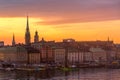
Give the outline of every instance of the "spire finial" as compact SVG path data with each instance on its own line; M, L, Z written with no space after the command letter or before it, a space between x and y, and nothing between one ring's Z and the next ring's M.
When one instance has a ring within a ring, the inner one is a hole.
M27 21L26 30L29 31L29 16L27 14Z

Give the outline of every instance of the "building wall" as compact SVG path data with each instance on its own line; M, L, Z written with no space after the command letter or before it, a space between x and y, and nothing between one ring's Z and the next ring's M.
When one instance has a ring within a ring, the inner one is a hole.
M117 59L120 60L120 51L119 49L116 53Z
M102 61L107 61L107 57L106 52L102 53L104 52L100 53L102 52L94 52L93 55L93 60L97 62Z
M5 49L4 48L0 48L0 61L4 61L5 57L4 58L4 53Z
M100 62L104 62L102 63L109 62L110 63L116 60L117 60L117 56L116 52L112 51L107 51L103 53L98 53L96 54L98 55L94 56L94 60ZM96 58L96 59L95 60L95 58Z
M4 59L4 54L0 52L0 61L3 61Z
M69 52L68 55L68 59L69 63L73 64L78 63L80 63L92 61L92 53L88 52L84 52L72 51L74 52Z
M41 56L42 60L41 58L42 62L53 62L54 61L53 50L51 47L47 47L45 46L41 48Z
M60 48L62 49L57 48L59 49L54 49L54 59L55 63L59 63L64 64L65 62L65 49Z
M107 54L105 50L99 47L93 47L91 48L90 49L90 50L93 56L93 61L98 62L98 63L101 62L106 62L107 60Z
M22 47L17 47L17 52L16 50L17 56L16 54L17 60L16 58L17 62L22 63L26 63L27 61L28 54L26 49L25 48L21 46Z
M106 51L107 61L110 62L115 61L113 60L117 59L117 55L118 56L116 51Z
M33 43L30 45L36 49L40 50L42 47L42 43L38 43L40 42L36 43Z
M1 59L6 62L19 63L26 63L27 61L27 52L24 48L19 46L20 47L12 47L8 46L10 47L4 47L0 48L0 55L2 55L2 57L0 57L0 59Z
M40 64L40 53L29 53L29 60L30 64Z
M89 62L93 61L93 54L90 52L84 52L83 55L84 56L83 59L84 62Z
M83 60L83 53L75 51L71 52L68 52L68 60L70 64L73 64L77 62L82 62Z

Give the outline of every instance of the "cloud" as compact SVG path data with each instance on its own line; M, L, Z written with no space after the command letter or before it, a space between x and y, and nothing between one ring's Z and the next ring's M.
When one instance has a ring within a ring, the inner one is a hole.
M73 23L81 21L94 21L98 20L99 21L103 20L120 19L120 9L119 11L120 5L120 1L118 0L0 0L0 17L21 17L26 16L27 13L29 13L31 17L35 17L39 18L48 19L58 17L60 17L66 20L60 20L59 23L57 22L59 21L54 21L52 22L50 21L46 22L50 24L52 23L56 24L62 23L68 23L73 22ZM43 23L45 24L44 21ZM71 22L68 22L69 21Z
M91 19L68 19L64 20L66 19L60 20L58 20L52 21L53 20L49 21L43 21L35 22L35 24L40 25L57 25L70 24L78 23L91 22L103 21L107 21L119 19L116 17L112 18L108 18L104 19L106 18L102 19L104 18L99 19L101 18Z

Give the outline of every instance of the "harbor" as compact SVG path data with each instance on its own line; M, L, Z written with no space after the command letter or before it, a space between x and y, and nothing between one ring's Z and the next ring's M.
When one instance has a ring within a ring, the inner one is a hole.
M101 80L99 79L106 80L119 80L120 78L119 73L120 75L120 69L112 69L98 68L88 69L90 68L86 68L84 69L75 70L67 71L55 70L51 70L35 71L19 71L21 70L15 71L5 71L1 70L3 71L0 70L0 80L72 80L70 79L75 80L98 80L96 79Z
M87 64L85 63L83 64L69 65L66 67L63 65L49 64L12 64L8 63L6 64L4 63L5 64L0 64L0 70L11 71L41 71L50 70L54 70L69 71L83 69L88 69L86 68L92 69L96 68L101 69L101 68L108 69L120 69L120 64L116 62L114 62L110 64L94 64L96 63L92 64L94 63L89 64L91 63Z

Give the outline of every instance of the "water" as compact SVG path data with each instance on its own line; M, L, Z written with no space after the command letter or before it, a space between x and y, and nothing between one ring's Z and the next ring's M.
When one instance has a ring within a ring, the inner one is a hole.
M27 72L29 71L0 71L0 80L120 80L120 69L79 69L81 70L74 71L70 71L68 72L57 70L41 71L35 71L29 72L31 71Z

